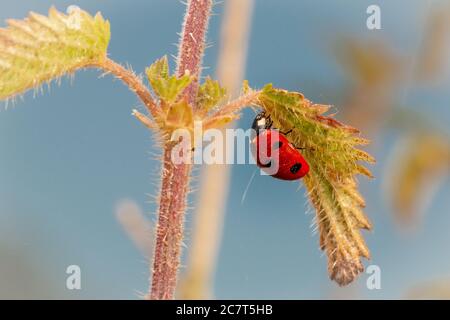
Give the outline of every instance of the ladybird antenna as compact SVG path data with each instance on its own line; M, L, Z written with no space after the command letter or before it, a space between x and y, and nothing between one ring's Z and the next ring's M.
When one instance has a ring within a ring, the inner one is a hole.
M251 184L253 181L255 176L258 169L255 169L245 189L241 199L241 206L244 203L246 196Z

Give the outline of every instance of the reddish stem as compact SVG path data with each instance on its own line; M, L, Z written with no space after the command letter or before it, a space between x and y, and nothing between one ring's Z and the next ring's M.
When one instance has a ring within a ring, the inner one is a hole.
M180 263L181 249L183 237L183 229L187 195L191 170L191 164L173 164L171 157L173 145L170 141L166 141L164 148L161 188L153 265L151 289L149 299L173 299L177 281L177 275ZM213 0L189 0L185 21L183 28L179 54L177 75L184 75L187 70L197 77L186 90L184 94L195 108L195 98L197 94L199 77L204 46L205 36Z
M151 291L150 295L150 299L173 299L177 281L177 274L180 263L181 247L183 236L184 213L186 206L186 200L188 189L191 166L187 164L182 164L174 165L171 159L171 153L172 149L171 144L166 144L164 151L163 162L161 190L155 248Z
M193 81L189 87L185 91L190 103L194 104L197 92L201 70L202 59L205 47L205 37L211 9L212 5L212 0L191 0L188 2L187 13L185 17L179 50L177 75L181 76L188 72L197 78L197 81Z

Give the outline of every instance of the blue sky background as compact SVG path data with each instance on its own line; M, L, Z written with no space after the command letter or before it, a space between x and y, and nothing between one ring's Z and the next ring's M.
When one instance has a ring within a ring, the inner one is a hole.
M77 73L74 81L66 79L35 99L29 93L13 107L0 112L0 297L133 299L147 290L149 273L148 263L123 232L114 215L114 207L121 198L134 199L153 219L156 207L148 195L155 195L159 166L150 133L129 114L140 103L121 83L109 77L98 79L99 72L90 70ZM318 249L318 236L312 233L313 213L309 213L303 186L257 175L243 204L242 194L255 168L250 165L234 166L214 291L216 298L327 298L337 296L375 298L399 298L411 287L420 282L450 276L450 256L448 252L450 217L448 196L450 189L448 181L439 191L427 212L427 219L415 235L399 232L381 190L383 172L397 133L387 131L376 137L370 151L379 161L372 169L377 179L371 182L361 178L361 189L367 200L367 212L374 224L374 231L365 235L372 252L372 262L382 269L382 290L369 291L365 287L366 274L347 289L340 289L327 278L325 255ZM259 87L270 81L282 88L300 91L315 102L340 105L339 93L348 86L348 77L333 57L332 43L340 34L369 38L382 38L406 55L416 49L427 10L426 1L340 1L256 0L246 76L252 86ZM53 3L61 11L73 3L92 13L99 11L112 23L112 37L109 50L111 58L122 63L129 63L139 72L164 54L175 54L184 8L179 1L148 0L118 1L77 1L17 0L0 3L1 27L7 17L21 19L31 10L44 14ZM443 82L431 89L408 88L405 105L426 111L448 134L450 69L448 64L442 71ZM217 5L208 36L213 46L207 50L205 58L206 74L213 74L218 52L219 30L223 5ZM70 292L65 289L65 268L71 264L81 265L83 278L83 290ZM382 31L368 31L365 26L367 5L378 3L382 10ZM240 123L240 127L248 128L255 113L246 110ZM188 231L193 217L189 213L187 224ZM444 1L429 1L434 4Z

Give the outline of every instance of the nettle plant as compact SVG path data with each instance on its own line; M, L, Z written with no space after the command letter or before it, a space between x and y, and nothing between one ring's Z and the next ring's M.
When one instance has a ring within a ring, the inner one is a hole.
M150 87L144 84L138 75L108 58L107 50L110 39L110 24L98 12L94 17L77 7L70 7L66 15L51 7L48 16L31 13L25 20L8 20L6 28L0 30L0 100L10 100L27 91L84 68L96 68L113 75L122 81L135 93L147 110L147 115L134 110L133 115L158 136L162 150L162 164L155 244L150 290L146 298L155 299L173 299L180 263L186 202L192 168L190 163L175 164L171 160L171 152L178 141L171 141L171 134L179 128L193 131L194 121L202 121L203 129L220 128L239 118L239 112L246 107L260 108L270 114L275 126L283 131L292 130L289 138L293 144L305 146L304 156L310 166L310 171L304 179L309 198L316 212L316 220L320 236L320 246L328 255L328 270L331 278L341 285L349 284L364 270L361 257L369 258L370 254L359 229L371 229L371 225L363 211L365 201L358 191L356 177L358 173L372 178L371 172L360 163L375 161L370 155L355 147L368 144L367 140L358 136L359 131L335 120L332 115L327 115L330 106L313 104L300 93L277 89L270 84L259 90L252 89L245 81L240 97L230 101L225 91L218 82L208 78L201 82L201 66L205 43L205 36L212 6L212 0L189 0L187 6L179 48L176 72L170 73L166 56L145 69Z

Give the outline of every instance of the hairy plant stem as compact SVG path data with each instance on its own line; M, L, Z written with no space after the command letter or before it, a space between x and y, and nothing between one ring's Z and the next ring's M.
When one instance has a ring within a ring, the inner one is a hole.
M152 281L149 299L173 299L177 281L178 270L180 265L181 249L183 237L183 230L185 210L191 170L191 165L186 163L178 164L173 163L171 157L173 144L166 139L164 147L161 189L159 202L158 223L156 229L156 237L152 273ZM188 72L197 77L183 94L195 109L195 99L197 95L202 58L205 45L205 36L213 0L190 0L187 7L187 11L183 27L179 50L177 74L181 76Z
M259 95L260 95L261 91L255 91L253 90L231 101L223 106L211 116L211 118L223 116L231 114L236 113L242 109L251 105L254 105L257 100ZM210 123L207 121L204 126L206 126Z
M108 58L106 58L103 62L90 66L93 67L103 69L105 72L113 74L117 78L124 82L141 100L144 104L152 116L155 117L160 111L147 87L143 84L140 78L130 70L127 69L122 66L114 61Z
M194 106L195 100L197 93L201 71L202 59L205 46L205 37L213 0L189 0L187 8L187 12L185 18L181 35L181 40L179 48L177 76L182 76L187 72L196 77L196 81L193 81L186 89L185 93L188 98L188 101Z
M154 260L152 273L152 283L150 295L149 299L173 299L174 292L176 287L178 270L180 263L181 247L183 236L184 213L186 206L186 200L191 169L191 165L187 164L181 164L175 165L172 161L171 157L172 145L167 143L164 150L160 202L154 254Z

